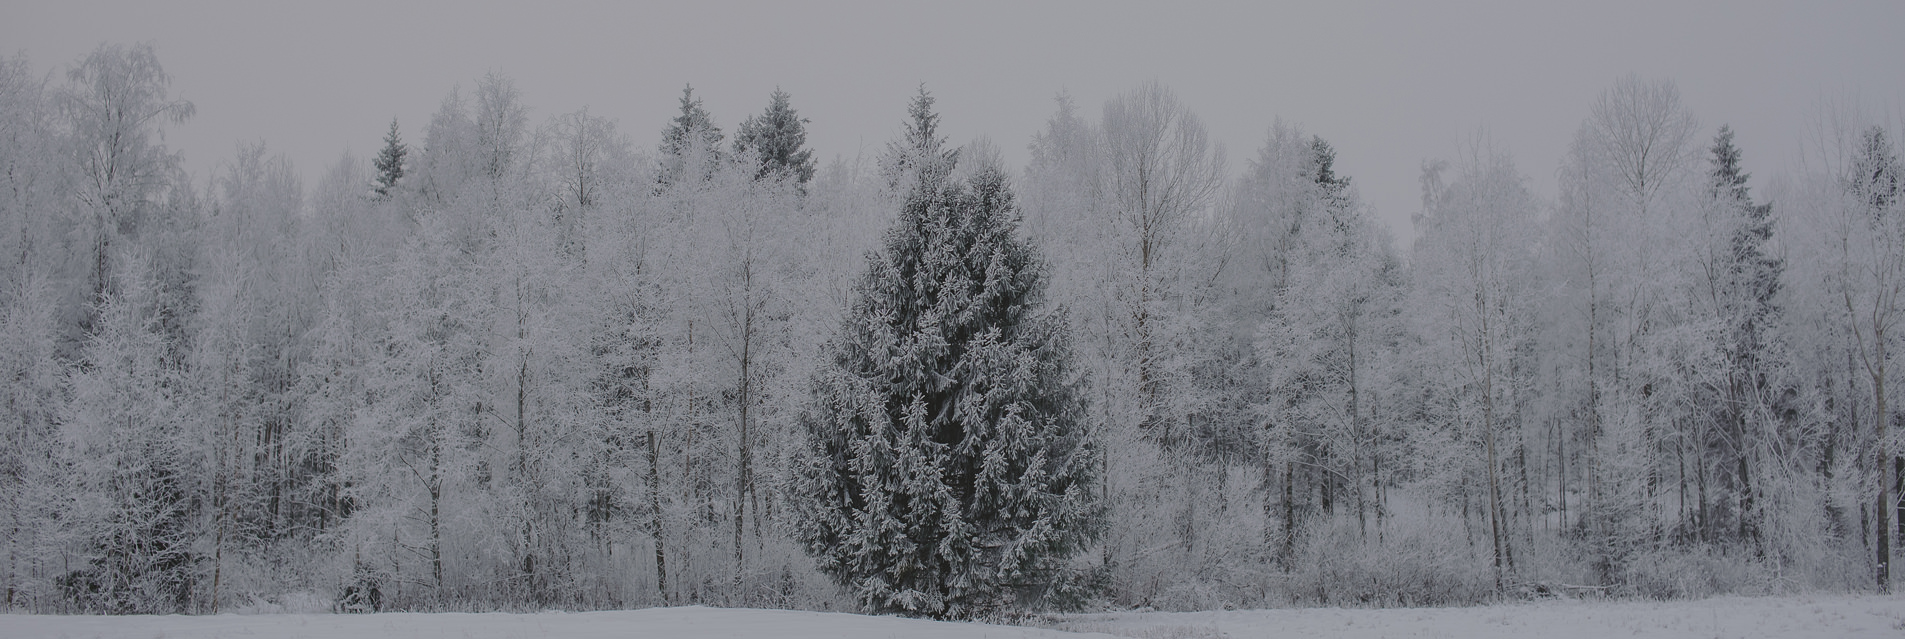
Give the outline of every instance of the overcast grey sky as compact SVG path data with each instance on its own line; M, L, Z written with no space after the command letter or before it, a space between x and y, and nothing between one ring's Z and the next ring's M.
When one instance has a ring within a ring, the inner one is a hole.
M69 2L0 2L0 52L26 52L43 71L62 71L101 42L153 41L179 95L197 103L198 116L167 135L200 180L230 158L237 142L263 140L295 161L309 185L348 148L368 161L393 115L412 143L448 91L493 70L514 77L536 121L582 108L612 118L640 145L652 149L685 83L692 83L724 131L763 107L775 85L785 89L810 123L810 143L823 160L877 150L899 130L906 102L922 81L938 98L945 130L956 144L987 135L1021 168L1029 141L1053 112L1055 93L1066 89L1094 120L1104 100L1151 78L1168 84L1229 148L1232 171L1242 170L1276 117L1324 136L1339 149L1339 171L1351 176L1400 238L1408 238L1421 159L1455 156L1458 141L1484 127L1544 197L1552 197L1556 163L1596 95L1624 73L1675 80L1708 139L1720 123L1732 123L1751 170L1763 177L1789 165L1820 99L1852 97L1892 114L1905 96L1905 2L1334 2L1295 6L1264 2L1154 4L1029 2L850 3L846 2L534 3L308 1L294 5L259 2Z

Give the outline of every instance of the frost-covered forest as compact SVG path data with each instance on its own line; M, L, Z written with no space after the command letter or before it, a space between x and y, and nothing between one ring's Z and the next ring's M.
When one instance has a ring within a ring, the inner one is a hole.
M393 122L375 156L340 156L314 185L265 143L242 144L209 175L189 175L162 132L194 117L149 45L106 45L51 72L23 54L0 61L0 517L6 609L36 612L210 612L302 598L411 611L623 608L677 604L857 610L862 602L817 567L800 468L852 315L922 163L943 162L947 179L997 187L1015 203L1006 227L1042 275L1054 333L1071 351L1060 408L1077 411L1099 516L1076 518L1063 601L1190 610L1233 606L1465 604L1554 591L1640 597L1886 589L1905 511L1898 372L1905 336L1905 204L1894 122L1847 105L1822 107L1788 173L1748 176L1730 128L1689 112L1669 78L1607 78L1558 166L1520 165L1481 134L1422 169L1412 240L1398 238L1376 219L1326 139L1267 113L1261 139L1218 141L1165 83L1142 83L1097 105L1060 95L1030 146L1026 166L1008 166L992 141L938 145L931 88L891 98L895 137L881 152L829 156L806 145L801 96L776 91L744 122L715 122L690 88L671 122L618 122L582 112L543 114L508 76L493 73L449 88L428 122ZM1226 165L1223 143L1255 150L1242 166ZM1531 173L1556 174L1558 193L1533 192Z

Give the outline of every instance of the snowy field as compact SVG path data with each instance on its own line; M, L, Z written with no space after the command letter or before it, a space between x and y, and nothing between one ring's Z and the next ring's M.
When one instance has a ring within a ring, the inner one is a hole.
M1120 636L1159 639L1278 637L1365 639L1390 638L1520 638L1690 637L1703 639L1905 637L1905 596L1799 596L1778 598L1729 597L1687 602L1638 602L1616 603L1550 602L1466 608L1408 609L1305 609L1177 613L1139 612L1067 615L1049 618L1055 629L928 621L835 613L692 607L583 613L487 614L255 615L124 617L0 615L0 637L60 639L280 638L311 639L455 638L459 639L685 637L710 638L751 637L873 639L1046 639Z
M1729 597L1677 602L1600 602L1556 601L1461 608L1344 609L1330 608L1173 613L1149 612L1068 615L1056 620L1059 628L1149 639L1189 639L1265 637L1360 639L1399 638L1480 638L1604 639L1609 638L1788 639L1856 637L1905 638L1905 597L1825 595L1769 598Z
M125 617L0 615L0 639L227 639L250 638L299 639L514 639L542 638L581 639L688 637L714 639L769 637L780 639L1038 639L1107 637L1036 628L928 621L891 617L797 611L679 607L623 611L523 614L495 613L390 613L367 615L308 615L132 616Z

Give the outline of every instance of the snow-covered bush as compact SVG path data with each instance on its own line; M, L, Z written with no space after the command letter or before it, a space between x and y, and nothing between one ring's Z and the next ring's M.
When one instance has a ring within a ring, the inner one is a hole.
M1471 605L1489 600L1495 592L1483 538L1478 535L1473 545L1459 518L1405 511L1405 516L1392 519L1379 537L1374 530L1363 532L1354 519L1344 517L1315 521L1301 537L1295 567L1280 583L1287 603L1304 605L1405 606Z

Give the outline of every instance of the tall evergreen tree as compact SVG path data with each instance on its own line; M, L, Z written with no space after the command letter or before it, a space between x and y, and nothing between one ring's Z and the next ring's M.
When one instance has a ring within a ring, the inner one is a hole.
M399 133L397 120L393 118L388 132L384 139L384 146L374 162L377 173L373 189L379 198L386 198L404 175L404 159L408 151L407 147L402 141Z
M811 150L806 148L805 120L790 105L790 95L778 88L770 95L770 104L764 112L743 122L736 134L735 146L737 151L753 149L758 153L760 165L756 177L760 179L777 174L793 178L798 184L805 185L814 175L816 164Z
M1725 467L1718 477L1735 499L1738 538L1753 541L1758 529L1750 469L1755 434L1747 422L1754 411L1749 403L1767 397L1767 333L1778 321L1774 298L1778 293L1785 260L1767 250L1775 229L1770 204L1753 205L1747 185L1748 175L1741 167L1741 151L1734 143L1731 127L1722 125L1710 150L1707 194L1713 207L1719 212L1727 234L1718 270L1717 308L1725 327L1721 351L1727 365L1722 393L1724 400L1717 405L1718 428L1708 444L1722 454ZM1699 505L1701 535L1709 537L1719 532L1707 513L1704 494Z
M989 168L968 179L938 187L922 179L908 195L896 225L857 286L856 300L829 350L830 361L814 380L812 402L801 418L808 439L797 485L800 538L826 571L871 609L935 617L968 617L1012 605L1036 605L1063 591L1068 559L1098 536L1100 519L1094 446L1085 431L1086 406L1072 366L1063 312L1045 304L1045 266L1016 231L1017 213L1003 175ZM931 140L931 118L916 132Z
M909 106L909 120L904 129L902 139L890 142L887 149L880 159L880 169L890 188L897 190L909 188L906 181L910 176L922 184L936 184L949 175L957 159L958 149L945 149L946 138L938 134L939 116L932 110L935 100L922 84Z
M714 124L711 116L700 99L693 96L692 85L687 85L684 89L679 106L680 112L664 130L660 148L662 163L659 179L664 185L674 183L683 177L690 167L697 167L696 175L703 179L711 173L720 151L719 147L724 135Z
M1334 162L1337 154L1332 146L1320 135L1313 136L1310 143L1315 169L1315 181L1331 198L1340 197L1350 184L1350 178L1346 176L1338 176L1334 171Z
M1874 213L1875 219L1897 200L1901 187L1901 168L1883 128L1874 125L1861 133L1846 187L1861 203Z

